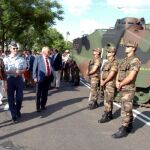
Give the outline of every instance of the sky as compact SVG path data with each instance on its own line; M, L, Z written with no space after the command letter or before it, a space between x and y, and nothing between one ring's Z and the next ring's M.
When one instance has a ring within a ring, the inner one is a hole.
M62 33L65 39L71 41L76 38L80 37L85 34L89 34L93 32L94 32L95 29L107 29L111 27L114 27L116 20L119 19L126 17L133 17L140 18L144 17L146 22L146 23L150 23L150 0L56 0L62 5L64 12L63 17L64 17L63 21L56 21L56 26L53 26L61 33ZM67 32L71 33L69 34L71 35L67 35Z

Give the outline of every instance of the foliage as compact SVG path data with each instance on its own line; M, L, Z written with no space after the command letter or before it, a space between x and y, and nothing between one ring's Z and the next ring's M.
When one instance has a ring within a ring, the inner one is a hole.
M1 43L4 49L4 44L8 45L11 40L15 40L21 44L22 44L23 48L29 48L36 47L36 45L39 49L41 45L46 44L47 46L48 42L50 46L56 43L52 40L63 40L63 39L62 35L55 31L55 33L51 28L55 23L56 19L61 20L63 19L62 14L63 14L63 10L61 5L56 1L44 0L1 0L0 3L0 37ZM57 35L52 35L55 34Z

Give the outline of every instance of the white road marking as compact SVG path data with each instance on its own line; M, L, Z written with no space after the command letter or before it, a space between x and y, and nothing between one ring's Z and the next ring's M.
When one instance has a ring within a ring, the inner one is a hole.
M135 117L147 125L150 126L150 118L142 113L134 109L133 109L133 115L134 115L134 117ZM86 83L83 81L82 78L80 82L88 88L90 89L90 85L88 83ZM121 108L121 106L117 103L116 102L113 102L114 105L118 107ZM148 121L145 120L144 119L147 119ZM140 117L141 115L143 118ZM145 118L143 119L143 118Z

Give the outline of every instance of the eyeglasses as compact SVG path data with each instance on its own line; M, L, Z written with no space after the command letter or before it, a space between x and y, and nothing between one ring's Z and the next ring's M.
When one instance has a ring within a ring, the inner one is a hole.
M107 51L107 53L113 53L115 52Z
M18 48L13 48L13 50L18 50Z
M132 47L134 46L125 46L127 48Z

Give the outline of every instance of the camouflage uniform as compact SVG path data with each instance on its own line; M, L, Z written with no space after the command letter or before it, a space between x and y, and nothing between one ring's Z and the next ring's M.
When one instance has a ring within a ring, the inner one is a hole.
M136 88L135 85L136 77L132 82L122 87L121 91L120 89L120 94L122 106L121 112L122 120L122 126L126 126L126 127L128 126L131 121L132 123L133 118L133 114L132 110L133 104L133 100L135 93ZM128 57L123 60L119 67L119 72L118 81L120 82L122 81L128 76L129 72L133 70L139 72L140 66L140 61L137 57L133 56L129 57L128 59Z
M104 114L101 116L103 117L99 120L97 121L100 123L104 123L110 121L112 119L113 119L112 111L113 107L113 102L115 91L115 86L116 76L118 69L118 61L115 59L116 49L114 45L110 43L107 44L109 45L106 50L107 52L108 61L105 63L102 69L102 72L101 81L103 81L102 83L104 91L104 109L105 107ZM112 79L107 78L113 71L113 74Z
M100 81L99 76L100 73L101 59L99 58L95 59L93 59L93 60L90 64L90 69L91 71L92 67L97 66L98 66L98 67L95 73L91 75L90 76L91 88L91 92L90 90L91 94L91 99L89 100L97 103L99 90L99 85Z
M104 102L105 112L112 112L113 106L113 102L115 90L115 82L116 76L114 76L114 78L110 81L105 84L104 89ZM102 76L102 80L105 80L111 71L115 71L117 74L118 68L118 62L115 58L112 60L108 60L108 62L106 62L102 70L103 72Z

